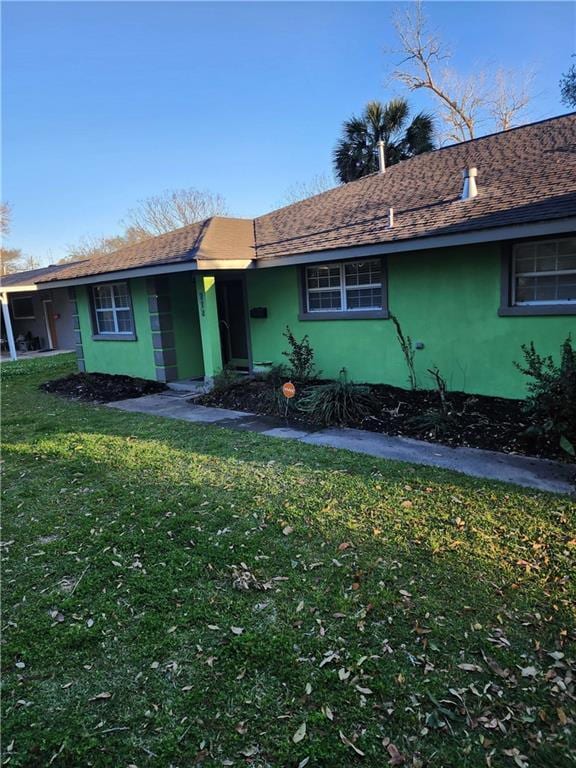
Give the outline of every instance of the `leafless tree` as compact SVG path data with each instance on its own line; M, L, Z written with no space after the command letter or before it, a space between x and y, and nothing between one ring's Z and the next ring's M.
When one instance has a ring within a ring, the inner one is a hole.
M2 246L0 249L0 270L3 275L19 271L25 268L21 265L22 253L20 249L9 249Z
M129 227L123 234L107 237L93 237L87 236L83 238L76 244L68 246L68 253L64 258L60 259L58 263L64 263L72 261L88 259L93 257L106 255L127 246L132 245L150 237L150 235L139 230Z
M5 202L0 202L0 234L4 236L8 234L10 230L11 218L11 207L9 203Z
M495 74L491 98L488 103L488 110L500 130L508 130L514 126L531 101L531 93L534 77L534 73L528 70L519 72L512 70L498 69Z
M223 197L206 190L189 188L171 191L167 191L162 194L148 198L139 202L138 206L129 212L126 218L127 228L131 228L149 236L158 235L218 215L226 215L227 207Z
M227 211L225 200L221 195L191 188L166 192L140 201L134 209L130 210L122 224L124 228L122 234L106 237L85 237L78 243L68 247L68 253L59 263L107 255L121 248L135 244L149 238L205 219L217 215L225 215Z
M412 91L425 89L432 93L440 104L442 117L445 127L445 140L456 142L474 138L482 125L491 130L505 130L517 124L530 100L531 75L499 69L494 72L478 71L468 76L463 76L446 66L451 54L444 42L430 30L420 0L402 15L396 15L394 22L401 49L400 53L405 57L392 75Z
M310 180L297 182L290 186L285 192L280 205L287 205L295 203L307 198L320 194L336 186L336 182L325 173L315 174Z

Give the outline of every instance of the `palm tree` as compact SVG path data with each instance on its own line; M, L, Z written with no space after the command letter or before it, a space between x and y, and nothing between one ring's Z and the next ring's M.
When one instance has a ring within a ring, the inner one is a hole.
M433 149L434 121L430 115L421 112L407 125L409 117L409 105L405 99L394 99L385 104L373 100L367 104L361 117L353 117L343 123L343 134L334 151L334 165L336 174L340 181L344 183L355 180L378 170L378 161L377 142L383 140L385 147L385 160L387 167L415 155Z

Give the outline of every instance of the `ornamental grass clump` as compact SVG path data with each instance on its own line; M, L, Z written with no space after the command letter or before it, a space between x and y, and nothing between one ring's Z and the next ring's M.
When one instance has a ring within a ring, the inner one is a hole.
M310 415L316 420L325 425L343 424L360 421L370 413L370 388L365 385L358 385L348 381L343 368L339 380L324 384L307 387L297 404L297 408L302 412Z

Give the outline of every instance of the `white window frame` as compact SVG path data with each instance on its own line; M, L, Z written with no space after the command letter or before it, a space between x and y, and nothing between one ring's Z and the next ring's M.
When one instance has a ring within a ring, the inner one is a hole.
M543 277L552 276L573 275L576 279L576 268L567 270L555 270L520 272L516 270L516 261L518 257L516 251L517 247L529 244L530 243L518 243L513 246L512 256L511 285L512 306L559 306L576 304L576 299L554 299L548 300L518 301L516 297L517 281L519 277ZM560 243L565 238L555 238L550 240L536 241L534 245L543 245L549 243Z
M328 313L340 314L344 313L367 312L379 312L384 310L383 287L382 277L383 273L383 266L380 259L369 258L369 259L358 260L362 262L380 262L380 268L381 280L377 283L350 285L347 286L345 280L346 279L345 270L346 265L358 263L353 261L310 265L306 266L304 271L306 312L311 314ZM330 287L309 288L308 280L309 270L317 269L321 266L326 266L330 268L339 268L340 283L338 287L334 286ZM347 301L347 290L376 289L380 290L381 301L379 305L367 307L359 307L349 308ZM332 292L340 290L340 299L341 305L339 309L331 308L326 308L310 309L310 293Z
M95 325L96 336L118 336L133 337L135 333L134 315L133 311L129 286L127 281L119 281L112 283L102 283L93 286L92 295ZM105 308L98 308L96 302L97 290L104 287L109 288L111 295L112 306ZM117 312L130 310L132 329L128 331L119 330L118 323ZM104 331L100 330L99 313L107 313L112 312L114 324L114 331L108 330ZM125 291L128 301L127 306L117 306L114 291L114 286L125 286Z

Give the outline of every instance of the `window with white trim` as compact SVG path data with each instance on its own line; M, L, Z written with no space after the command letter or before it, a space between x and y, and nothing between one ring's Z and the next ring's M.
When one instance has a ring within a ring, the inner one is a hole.
M128 284L124 282L100 284L93 288L93 298L96 333L100 335L134 335L134 324Z
M306 310L311 313L318 312L337 312L378 311L383 309L383 292L382 263L380 259L326 264L305 267L305 288Z
M512 256L512 304L518 306L559 305L576 303L576 238L564 238L558 239L514 244Z

